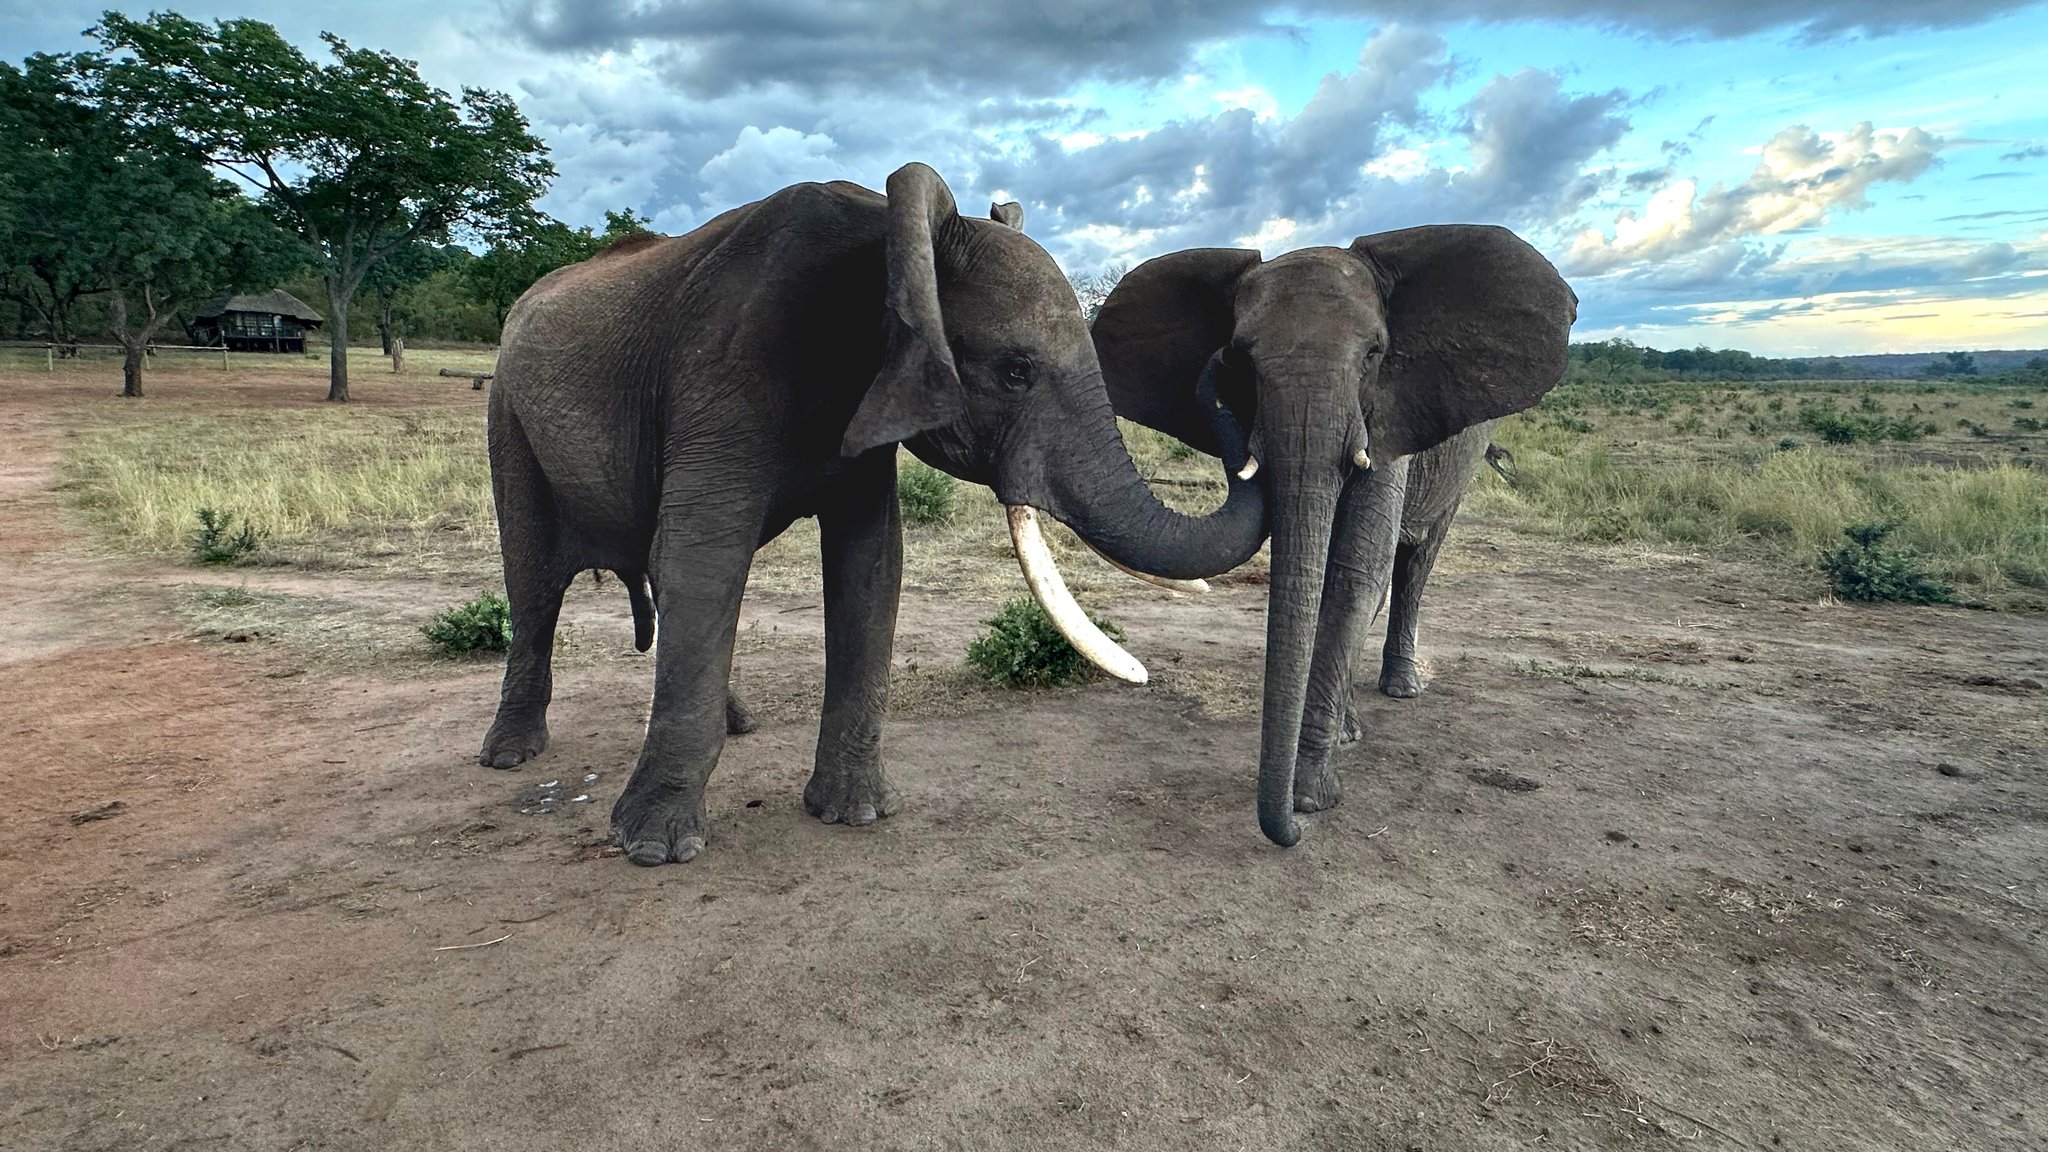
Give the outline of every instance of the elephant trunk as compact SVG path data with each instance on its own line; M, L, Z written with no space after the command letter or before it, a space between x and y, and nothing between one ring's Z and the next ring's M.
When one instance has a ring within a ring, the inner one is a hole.
M1183 515L1161 502L1138 471L1127 450L1105 396L1098 412L1072 423L1100 443L1076 443L1066 455L1070 461L1097 461L1095 468L1075 468L1071 463L1053 470L1056 495L1049 510L1113 564L1128 571L1176 580L1193 580L1229 571L1254 556L1266 539L1266 497L1260 483L1230 475L1226 500L1216 511L1200 516ZM1212 403L1205 405L1222 447L1227 473L1234 473L1245 459L1244 434L1226 408ZM1213 397L1213 367L1204 374L1204 391Z
M1272 390L1261 390L1266 399L1259 416L1261 439L1270 459L1261 462L1272 502L1273 536L1258 787L1258 814L1263 833L1278 846L1293 846L1301 833L1294 816L1294 777L1333 528L1353 455L1355 429L1329 419L1325 407Z

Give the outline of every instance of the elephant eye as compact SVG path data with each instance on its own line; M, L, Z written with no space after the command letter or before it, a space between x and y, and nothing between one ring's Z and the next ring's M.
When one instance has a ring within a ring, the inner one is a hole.
M999 357L995 363L996 372L999 378L1007 387L1020 390L1029 387L1033 380L1034 366L1030 358L1020 353L1012 353Z

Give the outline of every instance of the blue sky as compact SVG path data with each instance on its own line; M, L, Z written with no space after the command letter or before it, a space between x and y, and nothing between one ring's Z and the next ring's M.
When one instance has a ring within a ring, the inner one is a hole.
M1025 202L1028 230L1074 271L1089 271L1190 246L1233 245L1276 252L1424 222L1489 221L1511 225L1553 258L1581 295L1580 337L1619 335L1663 347L1706 343L1781 355L2048 345L2048 4L1987 0L1319 0L1284 8L1237 0L1055 0L947 7L910 0L449 0L430 11L413 0L246 0L178 5L187 16L266 19L312 50L320 30L414 58L437 84L491 86L517 95L562 173L546 207L571 223L598 223L605 208L636 208L673 232L796 180L847 178L878 187L892 168L915 158L938 167L965 206L1001 197ZM104 2L0 0L0 48L9 56L76 49Z

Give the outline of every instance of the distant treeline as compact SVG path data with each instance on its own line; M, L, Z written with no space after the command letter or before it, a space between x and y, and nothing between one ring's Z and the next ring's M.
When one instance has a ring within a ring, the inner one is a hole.
M1965 378L1996 373L2021 374L2048 372L2048 353L2019 351L1921 353L1800 358L1771 358L1736 349L1711 349L1704 346L1688 349L1662 350L1619 338L1601 342L1571 344L1566 379L1593 382L1646 383L1673 380L1827 380L1889 378Z

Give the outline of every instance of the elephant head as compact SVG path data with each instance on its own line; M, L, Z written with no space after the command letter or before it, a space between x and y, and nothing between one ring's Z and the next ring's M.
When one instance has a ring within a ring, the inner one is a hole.
M1021 231L1022 213L1016 204L996 205L987 221L961 216L945 183L929 167L913 163L889 179L883 364L845 431L840 451L850 456L902 442L924 462L960 478L989 486L1007 508L1014 545L1033 596L1077 649L1113 675L1143 683L1145 668L1099 631L1072 600L1039 533L1039 510L1063 521L1114 564L1134 572L1187 580L1226 571L1254 555L1265 539L1264 497L1258 485L1233 478L1225 505L1205 517L1187 517L1160 503L1141 477L1123 445L1088 328L1072 289L1050 256ZM1205 439L1229 462L1243 453L1242 434L1227 411L1205 422Z
M1268 485L1273 538L1259 776L1261 829L1277 844L1292 845L1300 834L1293 816L1293 772L1339 494L1374 466L1434 447L1467 427L1529 407L1561 379L1577 298L1544 256L1505 228L1435 225L1361 237L1347 248L1308 248L1265 262L1252 250L1194 249L1154 259L1129 272L1106 299L1093 329L1116 413L1213 453L1219 448L1194 387L1214 356L1221 398L1252 428L1246 474L1258 471Z

